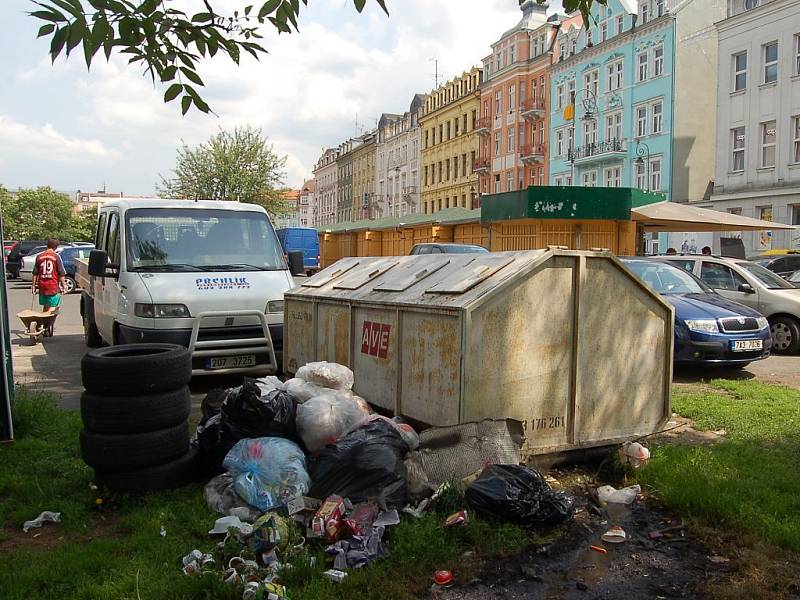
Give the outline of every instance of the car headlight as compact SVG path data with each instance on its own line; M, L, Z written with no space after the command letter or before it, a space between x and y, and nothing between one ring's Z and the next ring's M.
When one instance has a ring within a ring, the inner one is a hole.
M267 302L266 313L283 313L284 309L284 300L274 300Z
M709 333L718 333L719 329L716 320L685 320L684 322L690 330L698 332Z
M764 329L769 328L770 325L767 318L765 317L758 317L756 320L759 327L759 329Z
M137 317L152 318L183 318L191 316L188 307L182 304L153 304L135 303L135 314Z

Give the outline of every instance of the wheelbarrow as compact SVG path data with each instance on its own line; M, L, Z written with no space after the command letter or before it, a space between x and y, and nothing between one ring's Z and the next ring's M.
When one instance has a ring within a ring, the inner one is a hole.
M48 337L53 335L54 325L55 320L59 313L60 308L60 304L55 307L49 307L45 310L34 310L35 295L32 298L31 309L27 309L17 313L17 317L21 320L25 328L25 331L30 338L33 345L37 344L44 337Z

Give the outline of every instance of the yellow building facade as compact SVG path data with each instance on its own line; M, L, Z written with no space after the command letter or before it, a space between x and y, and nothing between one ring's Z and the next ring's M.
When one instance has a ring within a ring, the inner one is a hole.
M376 156L377 150L377 131L363 134L360 139L362 143L352 151L352 219L371 218L370 212L373 206Z
M478 177L474 171L479 155L479 136L475 131L480 109L480 87L482 80L482 70L474 66L470 71L444 84L426 96L419 119L422 135L422 160L420 212L428 214L444 209L457 207L471 209L477 207Z

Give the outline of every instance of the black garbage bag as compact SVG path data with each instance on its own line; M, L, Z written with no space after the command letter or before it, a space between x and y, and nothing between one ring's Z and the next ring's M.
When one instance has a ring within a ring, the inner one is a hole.
M281 437L296 440L297 434L295 425L297 402L292 396L281 390L273 390L262 396L261 389L250 379L241 386L227 390L227 395L221 407L222 418L232 432L240 438Z
M350 499L354 504L374 500L384 509L400 508L406 504L408 499L406 473L403 457L409 451L409 447L393 426L382 419L376 419L369 422L322 449L310 468L312 483L308 496L315 498L324 499L333 494Z
M485 468L479 476L465 491L466 501L479 512L516 523L525 527L551 526L563 523L571 519L574 513L574 499L569 493L552 490L538 471L520 465L490 465Z

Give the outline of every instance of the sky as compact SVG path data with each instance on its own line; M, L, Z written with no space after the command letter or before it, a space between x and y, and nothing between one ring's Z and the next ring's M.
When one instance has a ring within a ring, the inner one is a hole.
M47 185L65 191L105 189L132 195L153 195L161 176L169 176L179 144L198 145L219 130L248 125L261 129L278 154L286 157L286 186L298 187L312 175L313 166L322 150L374 126L381 113L403 113L416 93L426 93L434 87L434 57L437 61L441 83L480 63L499 36L519 21L518 0L387 0L389 18L370 0L362 14L356 13L351 0L311 0L301 13L300 33L278 35L271 27L264 28L266 53L258 62L245 54L239 66L219 55L199 69L206 86L202 94L217 115L206 115L194 110L184 117L177 102L163 104L164 89L118 56L107 63L100 52L88 73L80 51L51 65L48 54L49 42L35 37L41 22L25 14L35 6L28 0L1 0L0 77L0 183L9 189ZM200 0L174 0L195 12L202 10ZM560 0L554 1L549 12L560 9ZM238 1L224 0L229 7Z

